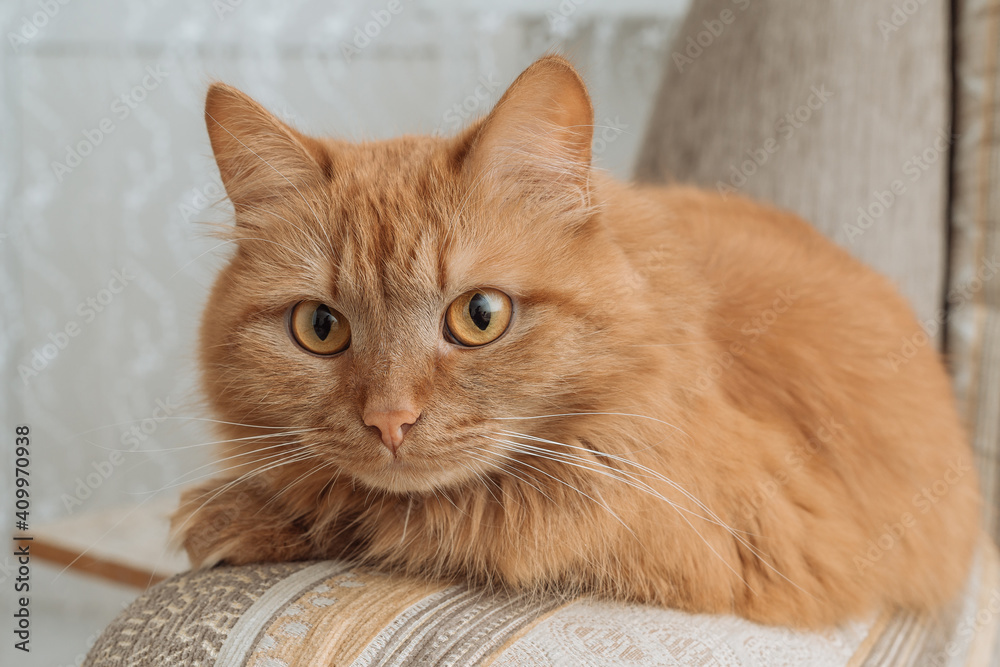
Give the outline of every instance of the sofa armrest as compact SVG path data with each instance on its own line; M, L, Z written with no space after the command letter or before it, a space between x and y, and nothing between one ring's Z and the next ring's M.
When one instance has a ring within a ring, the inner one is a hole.
M888 611L875 618L853 622L824 632L810 633L757 625L733 616L692 614L646 606L618 604L584 598L560 599L486 593L464 586L389 575L337 561L306 562L217 568L180 574L152 588L125 610L102 634L88 656L85 665L197 665L281 667L292 665L588 665L789 665L998 665L997 627L1000 622L1000 561L991 542L984 539L963 597L948 612L935 619Z

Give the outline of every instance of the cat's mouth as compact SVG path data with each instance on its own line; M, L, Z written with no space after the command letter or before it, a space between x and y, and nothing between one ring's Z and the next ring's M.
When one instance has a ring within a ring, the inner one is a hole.
M363 470L353 471L352 475L366 486L391 493L430 493L465 480L468 476L468 470L460 467L449 469L441 465L429 465L411 459L393 458L389 463L375 470Z

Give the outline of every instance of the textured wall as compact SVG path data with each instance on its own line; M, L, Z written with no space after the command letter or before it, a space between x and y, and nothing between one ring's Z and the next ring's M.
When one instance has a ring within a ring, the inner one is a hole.
M203 474L204 447L189 447L211 439L198 421L192 374L193 338L205 292L226 250L205 237L204 221L226 219L226 205L208 208L221 194L201 115L206 82L218 78L239 86L302 130L374 139L404 132L454 131L466 115L483 113L524 66L549 49L559 49L579 63L592 87L600 128L594 150L599 164L625 176L630 172L662 69L666 47L687 1L600 3L582 0L493 3L482 13L461 2L402 3L386 22L386 0L371 3L227 0L141 2L29 0L0 5L0 253L0 371L0 437L11 446L13 423L30 423L34 434L33 521L171 493L179 482ZM128 591L108 593L64 577L50 584L54 571L39 580L38 614L50 624L36 634L64 640L38 649L56 651L45 664L68 663L83 647L84 637L111 617ZM0 466L0 507L11 502L12 471ZM0 525L7 532L14 520L5 510ZM131 450L118 465L114 449ZM353 40L366 26L373 37Z

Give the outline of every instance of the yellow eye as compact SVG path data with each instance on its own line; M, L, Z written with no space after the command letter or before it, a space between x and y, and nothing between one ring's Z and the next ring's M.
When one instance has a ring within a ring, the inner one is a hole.
M350 326L346 318L339 312L318 301L303 301L294 306L290 316L290 329L293 337L298 344L308 351L318 355L331 355L341 352L349 346L351 338Z
M448 333L459 344L472 347L484 345L493 341L500 337L508 327L512 316L512 303L507 295L495 289L483 288L467 292L454 301L449 307L446 314L446 324Z

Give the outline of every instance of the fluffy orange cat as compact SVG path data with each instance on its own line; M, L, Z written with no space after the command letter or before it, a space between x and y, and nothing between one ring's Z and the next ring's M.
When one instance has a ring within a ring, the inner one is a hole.
M195 566L345 557L417 576L455 578L508 589L588 593L700 612L735 613L762 623L818 628L891 606L930 611L952 599L965 579L977 533L978 491L971 456L939 355L929 346L904 346L920 326L892 285L788 212L688 188L638 187L617 182L591 168L593 110L585 85L570 64L554 55L537 61L516 80L490 114L453 138L413 137L357 144L304 136L231 87L212 85L205 109L211 142L237 221L230 234L236 251L214 286L201 329L203 388L225 444L222 476L187 492L173 526Z

